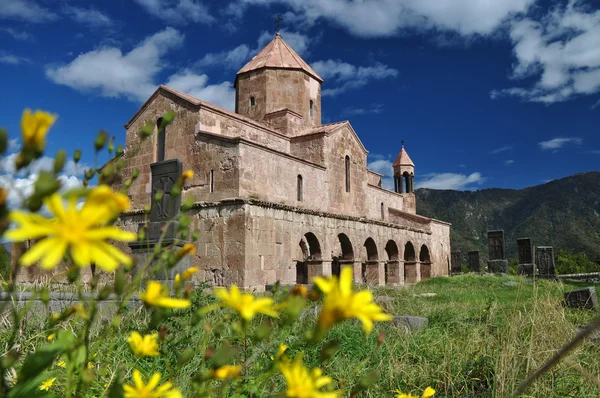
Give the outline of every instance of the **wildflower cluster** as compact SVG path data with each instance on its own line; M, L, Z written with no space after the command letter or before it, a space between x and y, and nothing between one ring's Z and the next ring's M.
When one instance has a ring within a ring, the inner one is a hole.
M20 267L38 267L63 277L77 290L79 301L46 319L45 329L35 348L18 341L20 322L26 314L15 305L10 310L14 325L0 365L0 396L19 397L45 393L68 397L95 396L138 398L176 398L186 396L256 396L257 385L275 380L272 389L279 385L278 395L293 398L332 398L357 393L369 387L364 383L353 383L325 374L327 361L334 353L335 341L324 342L334 325L352 319L360 321L365 336L369 336L376 323L392 319L374 302L370 291L354 291L351 267L342 268L340 276L314 278L314 287L297 286L290 290L258 296L234 286L216 287L210 296L194 289L194 278L200 270L197 265L177 267L184 259L195 256L197 235L189 232L190 218L182 213L175 238L167 244L161 240L147 250L151 254L145 263L136 263L122 248L127 243L144 239L144 228L134 232L116 224L121 214L130 210L132 204L126 192L141 172L135 169L123 182L123 148L114 146L114 139L101 130L94 143L95 153L107 149L110 159L103 167L93 167L85 171L82 187L65 192L58 178L66 160L65 151L57 153L52 171L39 173L33 193L16 210L8 207L9 188L0 187L0 236L18 245L29 241L29 248L21 255L6 284L8 294L14 296ZM22 146L15 159L15 170L24 170L46 151L46 136L58 117L47 112L26 110L22 116L21 133ZM306 336L290 336L285 344L268 339L276 327L283 331L299 319L304 310L321 303L321 308L316 322L309 323ZM147 322L129 323L125 321L135 296L143 303ZM114 303L110 322L100 322L100 302L111 296ZM305 365L316 362L304 351L307 344L323 344L319 367ZM108 335L118 336L120 359L103 352ZM205 339L191 342L181 326L197 327L202 321ZM195 177L192 171L184 171L171 191L180 193L186 181ZM79 273L88 267L100 268L85 285ZM8 134L0 129L0 156L6 151ZM208 322L210 313L219 310L223 315L222 323ZM152 127L144 126L140 134L142 141L153 135ZM50 295L44 289L33 296L48 304ZM181 377L185 365L193 360L200 365L185 369L189 377ZM170 112L162 116L163 124L173 122L174 114ZM157 276L166 273L172 276L172 286ZM431 397L435 391L428 386L421 397ZM72 158L76 164L82 156L78 149ZM177 351L177 361L169 360L173 350ZM398 392L397 397L410 398L414 396ZM269 362L268 366L258 366L259 361ZM115 192L116 185L124 187Z

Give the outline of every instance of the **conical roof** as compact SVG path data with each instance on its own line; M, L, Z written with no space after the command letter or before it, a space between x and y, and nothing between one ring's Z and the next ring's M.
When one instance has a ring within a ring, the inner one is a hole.
M393 164L394 168L396 166L410 166L415 167L414 163L413 163L408 154L404 148L404 145L402 145L401 151L395 160Z
M283 40L278 32L273 40L268 44L241 69L237 73L237 75L259 69L266 68L278 68L302 70L313 77L317 80L322 83L323 79Z

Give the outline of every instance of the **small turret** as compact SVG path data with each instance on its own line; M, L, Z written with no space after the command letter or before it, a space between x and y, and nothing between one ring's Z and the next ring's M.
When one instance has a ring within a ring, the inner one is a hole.
M393 164L394 176L394 185L396 193L414 193L414 170L415 166L404 148L404 141L402 141L402 147L400 152Z

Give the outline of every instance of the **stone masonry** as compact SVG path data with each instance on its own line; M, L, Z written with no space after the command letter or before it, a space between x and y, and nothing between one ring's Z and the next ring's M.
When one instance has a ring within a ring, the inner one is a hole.
M392 192L381 187L381 175L367 169L367 152L349 121L321 125L321 79L278 35L236 75L236 113L229 111L165 86L160 86L126 125L125 179L137 169L142 172L129 191L133 209L121 218L121 226L133 231L145 217L142 210L151 196L151 165L158 160L156 138L140 142L139 131L147 122L156 125L158 119L168 111L174 111L177 117L165 130L165 160L179 158L185 170L194 170L194 177L186 182L182 195L193 198L191 229L201 232L191 264L202 269L196 277L215 285L237 284L248 289L264 290L265 286L279 281L283 284L308 283L314 276L339 274L341 267L352 266L356 280L375 285L413 283L426 278L448 274L450 265L450 224L417 215L412 183L415 168L403 147L399 157L408 160L407 189Z

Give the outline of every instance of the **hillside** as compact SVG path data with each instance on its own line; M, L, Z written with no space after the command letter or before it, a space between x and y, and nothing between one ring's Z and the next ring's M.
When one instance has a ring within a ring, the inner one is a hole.
M487 257L487 230L504 229L505 233L507 258L516 258L516 238L531 237L534 244L539 246L552 245L557 253L561 248L573 252L584 252L592 260L600 258L600 172L590 172L575 175L541 185L518 190L506 189L488 189L477 191L463 191L420 189L416 190L418 214L450 222L452 223L452 249L465 251L472 250L480 250Z

